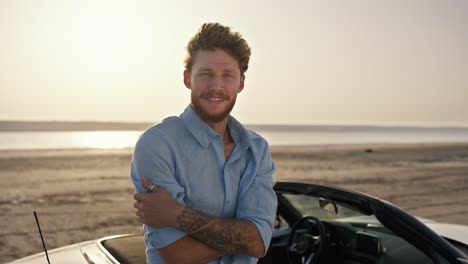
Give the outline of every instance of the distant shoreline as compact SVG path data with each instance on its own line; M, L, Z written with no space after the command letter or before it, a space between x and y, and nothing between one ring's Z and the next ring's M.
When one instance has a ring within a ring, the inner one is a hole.
M150 123L136 123L114 122L75 122L53 121L0 121L0 132L17 132L26 131L30 132L45 131L143 131L154 124Z
M0 121L0 132L28 132L51 131L143 131L159 122L137 122L133 123L129 122L106 122L88 121L84 122L70 121ZM431 130L468 132L468 127L458 126L404 126L366 125L320 125L316 124L312 125L308 124L303 125L299 124L246 124L245 126L254 131L290 131L298 132L319 131L324 132L328 131L332 132L341 131L353 132L366 131L371 131L376 132L383 131L388 132L393 130L415 132Z

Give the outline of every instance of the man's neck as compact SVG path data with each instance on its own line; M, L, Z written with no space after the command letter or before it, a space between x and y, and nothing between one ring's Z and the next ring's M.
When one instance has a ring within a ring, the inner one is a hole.
M228 117L223 120L219 122L211 122L205 121L216 133L222 137L226 134L227 125L228 123L228 118L230 117Z
M229 115L222 120L217 122L213 122L208 120L203 119L202 115L199 114L196 109L191 103L190 106L195 113L210 127L219 135L223 138L226 133L226 131L229 118Z

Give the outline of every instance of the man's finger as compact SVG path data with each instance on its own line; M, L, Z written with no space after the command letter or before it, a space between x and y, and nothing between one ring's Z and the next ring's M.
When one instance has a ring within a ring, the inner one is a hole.
M135 193L134 195L134 199L137 201L141 202L143 199L144 194L140 193Z
M137 217L141 220L144 218L143 215L144 217L143 212L139 211L136 211L135 213Z
M138 201L134 203L134 208L138 209L139 210L143 209L142 208L142 203Z

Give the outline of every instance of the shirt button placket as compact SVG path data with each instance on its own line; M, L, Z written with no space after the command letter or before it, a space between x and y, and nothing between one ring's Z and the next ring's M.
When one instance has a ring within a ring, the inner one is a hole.
M225 214L230 211L231 193L230 183L231 184L230 180L229 167L229 162L226 162L224 168L224 174L225 192L224 213Z

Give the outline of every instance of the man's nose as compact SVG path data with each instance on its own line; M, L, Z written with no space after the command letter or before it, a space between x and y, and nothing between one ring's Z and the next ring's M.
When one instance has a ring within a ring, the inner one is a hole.
M222 77L221 77L216 76L212 78L211 87L211 88L216 90L220 89L224 89L224 81Z

